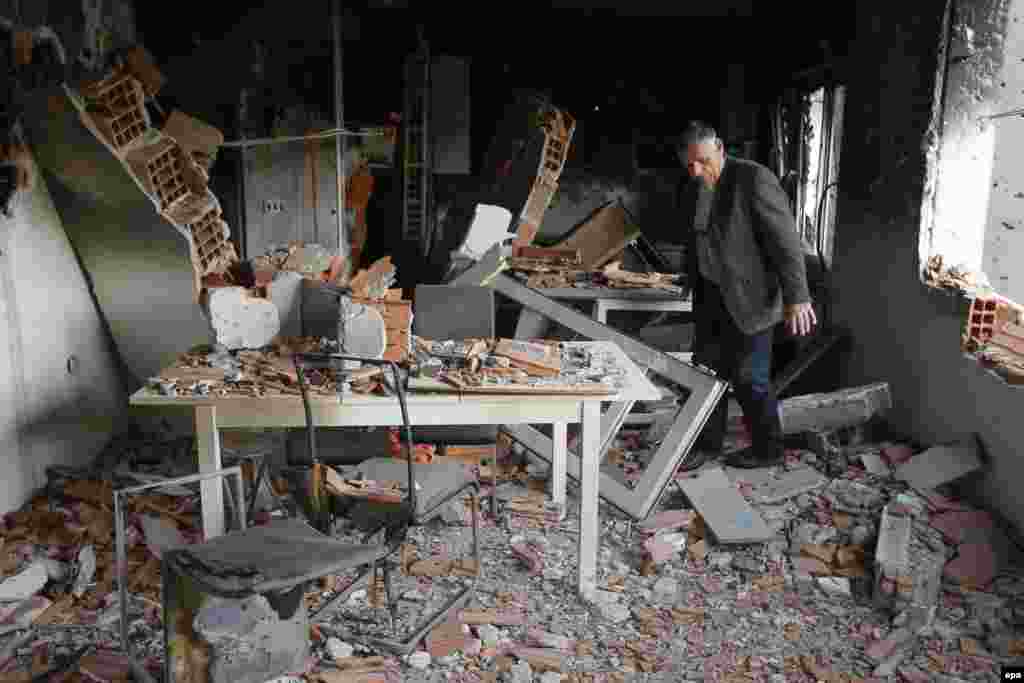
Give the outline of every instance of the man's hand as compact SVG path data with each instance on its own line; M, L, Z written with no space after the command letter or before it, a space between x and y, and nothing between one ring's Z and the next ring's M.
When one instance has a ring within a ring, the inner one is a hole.
M815 312L811 303L806 301L806 303L794 304L785 306L784 311L784 315L787 329L789 333L795 336L803 336L809 334L817 321Z

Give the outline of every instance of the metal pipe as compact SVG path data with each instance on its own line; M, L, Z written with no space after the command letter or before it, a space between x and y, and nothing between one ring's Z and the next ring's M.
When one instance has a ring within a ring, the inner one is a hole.
M115 536L116 546L116 562L118 575L119 591L120 634L122 651L130 656L130 652L128 636L127 581L127 565L124 512L122 508L121 498L116 491L114 497Z
M253 146L327 139L334 138L338 139L346 137L383 137L385 133L379 130L356 131L335 129L304 135L271 137L271 138L243 139L221 143L219 146L223 148L244 148Z
M235 475L241 477L242 474L240 466L234 466L221 469L213 472L194 474L172 479L168 479L136 486L118 489L115 492L115 497L119 496L128 495L156 488L164 487L170 485L181 485L199 482L219 477L226 477Z
M335 128L340 131L344 129L342 51L342 28L341 19L342 5L341 0L331 0L333 33L334 88L335 102ZM343 164L344 156L344 137L338 135L335 139L335 150L337 173L337 204L336 208L338 253L342 253L343 246L347 246L345 231L345 202L346 176Z

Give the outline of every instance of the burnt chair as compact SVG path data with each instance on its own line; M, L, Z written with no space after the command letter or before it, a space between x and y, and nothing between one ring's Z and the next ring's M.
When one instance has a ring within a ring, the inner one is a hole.
M399 504L353 498L344 512L367 537L388 529L400 529L404 539L406 527L423 525L439 516L446 505L467 492L471 492L472 556L475 572L461 589L438 610L413 628L410 636L402 641L397 638L396 619L397 604L392 600L392 573L396 564L388 559L380 563L392 624L393 639L372 639L373 645L404 655L412 652L418 642L433 628L447 618L451 611L461 606L470 598L478 580L480 566L478 509L479 483L461 463L442 463L420 464L412 462L412 433L405 396L405 378L394 362L348 355L303 353L294 355L306 420L308 445L314 467L320 463L320 459L306 373L311 368L334 370L346 361L356 361L390 368L392 372L391 388L398 397L402 413L406 457L402 460L391 457L370 457L349 470L352 475L363 480L399 482L407 493ZM338 510L325 508L330 516L337 516Z

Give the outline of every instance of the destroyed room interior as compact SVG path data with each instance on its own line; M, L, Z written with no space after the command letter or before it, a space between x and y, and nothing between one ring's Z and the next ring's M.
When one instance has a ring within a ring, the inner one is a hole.
M428 3L424 0L208 1L0 0L0 328L0 682L292 683L985 682L1024 678L1024 460L1024 189L1024 0L859 1L855 3L675 2Z

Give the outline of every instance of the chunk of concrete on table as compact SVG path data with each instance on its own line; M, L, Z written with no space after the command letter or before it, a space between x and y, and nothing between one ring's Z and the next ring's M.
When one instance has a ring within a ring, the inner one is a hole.
M216 342L229 349L258 348L266 346L280 332L280 318L277 307L271 301L257 297L243 287L224 287L208 290L206 301L205 312L215 335Z
M894 473L897 478L906 482L912 487L919 490L928 490L960 478L982 467L981 448L977 437L973 436L955 444L934 446L913 457L898 467Z
M379 359L387 348L387 331L385 322L380 312L369 306L343 298L340 305L338 336L339 342L347 353Z
M679 485L683 493L701 516L719 543L739 543L766 542L774 538L775 534L766 524L758 512L753 509L739 493L719 467L700 471L694 476L679 480Z
M883 382L826 393L819 393L793 397L780 401L780 417L784 434L797 434L803 432L826 432L864 423L874 417L882 415L891 408L892 402L888 383Z
M273 278L267 288L267 292L270 299L278 309L280 321L280 334L287 337L298 337L302 335L302 325L301 316L303 283L305 279L300 273L292 271L279 271L273 274Z

